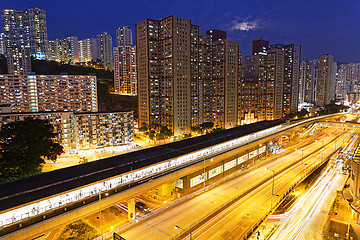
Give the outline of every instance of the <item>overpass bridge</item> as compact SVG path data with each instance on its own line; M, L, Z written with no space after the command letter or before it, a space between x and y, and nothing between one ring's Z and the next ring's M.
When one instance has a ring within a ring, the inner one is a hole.
M237 165L267 151L266 145L260 147L259 142L265 142L285 133L292 132L309 124L323 121L327 118L337 117L339 115L333 115L287 123L276 121L256 123L198 137L105 159L95 162L58 170L19 180L6 183L0 185L0 234L5 238L13 239L17 238L24 239L38 236L45 230L57 227L62 224L67 224L77 219L97 211L102 208L113 205L121 199L132 199L136 193L158 186L172 179L181 177L203 168L212 159L234 156L237 150L246 148L253 149L240 157L235 156L236 161L232 160L232 165ZM129 206L129 218L131 212L135 208Z
M330 121L327 121L318 123L320 125L318 126L331 127L340 127L345 129L349 129L360 128L360 123L348 122L340 122Z

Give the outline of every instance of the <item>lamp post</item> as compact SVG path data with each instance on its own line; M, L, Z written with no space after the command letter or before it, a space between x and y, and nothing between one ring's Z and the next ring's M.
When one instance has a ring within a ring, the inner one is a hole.
M203 188L204 186L204 192L205 190L206 185L205 172L205 168L206 170L205 164L206 166L205 162L206 158L204 156L204 169L203 173L204 181Z
M188 231L182 228L177 225L175 225L174 228L176 229L180 229L189 234L190 238L190 240L192 240L192 236L191 232Z
M103 235L102 222L102 216L101 201L101 189L99 189L99 199L100 213L100 225L101 235L101 239L103 239Z
M274 184L275 170L269 168L265 168L265 170L268 170L273 172L273 177L272 188L271 203L271 211L273 208L273 200L274 188Z
M166 232L163 231L147 223L143 223L146 225L164 234L169 236L170 237L172 236Z
M99 195L99 199L100 215L100 219L99 217L100 222L101 238L102 239L103 239L103 235L102 220L102 215L101 200L101 190L100 188L98 193ZM106 193L105 192L105 196L107 196L110 194Z
M304 150L300 150L302 151L302 163L304 166Z

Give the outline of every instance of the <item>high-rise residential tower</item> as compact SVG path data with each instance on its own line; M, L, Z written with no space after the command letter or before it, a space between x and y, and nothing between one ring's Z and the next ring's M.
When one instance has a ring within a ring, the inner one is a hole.
M343 64L339 65L337 72L336 83L336 95L337 99L341 100L343 98L350 102L355 102L359 100L360 98L359 86L360 84L360 63L345 63L347 64ZM346 89L344 90L340 90L344 88ZM342 93L339 92L341 91Z
M252 53L253 55L260 54L266 54L268 49L269 49L269 41L262 39L258 39L260 40L254 40L253 42L252 49Z
M241 71L241 76L239 82L239 96L238 100L239 104L239 108L238 121L240 125L247 124L259 121L260 117L259 118L260 107L258 103L259 101L259 85L265 85L258 82L261 81L265 78L266 72L265 73L266 56L262 55L251 55L249 56L245 56Z
M89 38L85 39L78 41L79 45L79 61L82 62L96 61L97 57L98 59L98 55L97 40L94 38Z
M47 60L51 61L55 61L57 56L56 55L56 41L54 40L49 40L48 43L48 55Z
M70 63L74 63L79 62L79 52L78 37L72 36L64 38L55 40L55 60L61 62Z
M4 33L0 33L0 55L6 55L6 51L5 40L5 35Z
M114 47L114 86L115 92L119 94L130 95L137 95L137 80L136 57L136 46L122 46Z
M192 38L197 36L191 36L191 29L198 26L193 26L190 20L172 16L159 21L148 19L140 23L136 24L138 84L139 106L139 126L150 125L154 123L170 127L175 135L190 133L191 121L191 68L191 62L194 56L191 56Z
M305 102L310 103L314 103L315 101L315 64L313 61L303 60L301 63L300 67L300 71L299 92L299 103L303 103Z
M29 48L8 47L7 50L7 60L8 74L21 75L25 75L31 72L31 61Z
M116 30L117 46L132 46L132 31L129 27L125 26L120 28L119 28Z
M273 120L281 118L283 115L283 96L284 78L285 54L283 50L279 49L272 49L268 50L266 60L266 82L265 89L266 97L264 101L265 103L266 116L265 120Z
M210 73L210 87L211 113L212 117L210 120L216 125L226 129L233 127L237 124L237 94L239 66L238 64L239 60L239 47L237 41L226 39L226 32L214 29L206 32L207 35L210 35L211 43L211 55L209 57L212 67ZM202 97L200 94L198 98Z
M104 68L111 70L113 69L113 54L112 37L106 32L105 32L98 35L97 36L98 56Z
M136 25L139 110L139 125L143 126L155 123L170 127L175 135L190 133L191 127L205 122L213 122L217 125L224 128L234 127L237 123L237 90L239 59L239 50L237 41L226 40L226 32L218 30L211 30L204 34L200 34L198 26L191 24L191 20L171 16L158 21L148 19Z
M335 92L335 99L343 103L346 98L347 94L346 85L346 68L347 64L342 64L338 67L336 75Z
M288 114L297 112L298 110L299 92L298 87L300 76L300 69L301 47L294 44L285 45L281 44L270 45L270 50L275 48L280 49L284 51L284 75L283 98L283 115L288 115Z
M316 105L319 106L324 106L331 103L329 102L334 99L334 96L332 96L334 85L333 86L334 80L334 65L333 56L331 55L326 54L324 55L319 56L318 61L318 72L316 90Z
M276 48L268 50L262 47L256 50L259 44L259 40L253 42L254 55L246 56L241 71L239 85L239 117L238 124L247 124L259 121L277 119L283 117L283 96L284 74L284 50ZM260 41L267 42L264 39Z
M31 8L27 9L23 9L19 10L13 9L3 9L2 12L3 26L5 37L5 43L6 47L10 47L29 48L31 55L38 59L46 59L47 55L47 34L46 15L45 11L39 8Z

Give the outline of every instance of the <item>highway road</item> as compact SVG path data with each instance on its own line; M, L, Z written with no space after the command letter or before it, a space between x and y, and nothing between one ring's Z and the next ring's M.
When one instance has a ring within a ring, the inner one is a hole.
M347 176L342 173L342 161L337 161L335 157L334 157L320 176L309 189L305 194L301 196L287 212L283 214L270 216L270 219L282 219L276 230L270 239L274 240L289 239L323 239L322 232L322 228L332 204L338 191L342 190L346 180Z
M339 190L343 187L346 180L346 176L342 174L341 168L342 164L338 163L328 167L315 182L307 192L300 198L296 202L290 210L284 214L279 216L282 220L274 235L270 239L274 240L301 239L324 239L321 234L322 226L336 194L337 190Z
M248 229L258 218L262 214L268 210L271 206L271 202L272 172L264 169L270 168L278 172L284 169L288 169L275 177L275 194L281 193L287 186L296 181L295 176L301 176L302 170L309 169L329 153L335 150L335 143L327 144L341 134L343 130L335 129L326 129L321 136L313 136L305 138L303 142L298 143L281 153L279 157L271 161L247 174L242 175L188 201L175 208L169 210L162 214L147 221L147 224L141 224L121 234L125 239L165 239L168 237L164 232L173 236L177 235L181 230L173 228L176 224L186 229L195 224L201 219L205 217L209 212L213 212L236 197L250 191L254 186L258 185L260 186L243 197L229 208L223 211L214 218L193 232L193 239L236 239ZM337 148L341 143L352 135L348 134L344 139L337 139ZM315 149L321 149L320 153L309 156ZM299 160L304 156L303 164ZM156 230L148 225L158 228ZM261 183L268 179L264 184Z
M242 236L244 236L254 223L263 217L264 213L270 209L271 199L264 197L267 196L271 196L272 181L269 181L264 184L246 196L246 198L240 200L228 209L220 214L215 218L210 221L210 223L198 229L194 232L194 239L238 239ZM318 153L305 158L303 162L305 165L300 162L296 165L287 169L287 170L280 174L275 178L274 195L274 202L288 190L301 176L305 168L310 168L312 164L318 163L317 159L322 158L322 152L328 152L336 144L331 144L326 146ZM300 150L309 151L312 145ZM275 165L272 169L276 169Z

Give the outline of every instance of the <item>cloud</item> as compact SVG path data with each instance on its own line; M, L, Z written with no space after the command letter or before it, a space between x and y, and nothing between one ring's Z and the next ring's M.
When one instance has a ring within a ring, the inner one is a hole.
M237 21L234 21L232 26L231 29L233 31L237 30L244 31L248 31L256 29L261 28L260 23L259 25L259 20L251 21L241 21L235 20Z

